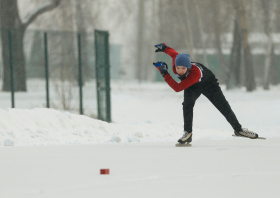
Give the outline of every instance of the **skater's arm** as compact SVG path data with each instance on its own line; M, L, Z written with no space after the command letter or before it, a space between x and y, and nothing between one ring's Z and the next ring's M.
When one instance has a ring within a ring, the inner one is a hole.
M172 48L170 47L166 47L164 51L164 52L170 56L173 60L173 62L174 62L178 54L178 52Z
M155 52L164 52L170 56L171 56L171 57L173 60L174 63L176 57L178 54L179 53L172 48L165 45L167 44L163 43L159 43L161 44L156 44L155 47L157 48Z
M201 72L196 68L192 68L192 70L189 74L184 80L179 83L178 83L173 79L169 73L164 76L165 81L166 81L171 88L176 92L178 92L182 91L186 89L192 85L200 81L201 77Z

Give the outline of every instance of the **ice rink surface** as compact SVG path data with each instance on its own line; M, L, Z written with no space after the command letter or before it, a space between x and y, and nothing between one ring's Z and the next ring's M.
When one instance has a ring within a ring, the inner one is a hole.
M113 123L107 123L71 112L44 108L41 101L45 93L16 93L16 109L9 109L9 93L0 92L1 101L0 108L0 197L7 198L109 198L163 198L178 197L249 198L280 197L280 86L271 87L271 91L265 91L260 88L250 94L243 89L237 89L229 91L222 88L227 99L242 125L268 139L256 140L232 137L233 131L230 125L214 106L203 95L197 100L194 110L193 142L191 147L175 147L176 141L182 136L183 128L182 106L183 92L176 93L164 83L148 83L112 82L112 117ZM89 111L92 107L93 102L85 99L85 109ZM100 169L110 169L110 175L100 175ZM90 86L85 88L85 93L92 93Z
M87 198L93 197L100 198L104 197L126 198L187 197L245 197L259 197L280 197L280 151L279 138L273 138L265 140L254 140L242 138L235 138L230 140L200 140L193 142L191 147L175 147L174 142L116 143L81 145L22 147L3 147L0 151L1 158L0 169L1 180L0 185L1 197L18 198L74 198L78 197ZM100 175L100 168L110 168L110 175Z

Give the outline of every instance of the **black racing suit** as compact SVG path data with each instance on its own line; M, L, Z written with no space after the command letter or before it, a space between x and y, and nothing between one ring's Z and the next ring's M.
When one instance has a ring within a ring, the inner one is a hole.
M213 73L208 68L203 65L199 63L193 62L195 64L200 68L203 74L201 81L194 84L184 90L183 114L184 118L184 130L188 132L192 132L193 118L193 108L198 97L202 94L208 98L211 102L224 116L231 125L235 131L241 131L241 126L230 106L228 102L223 94L219 85L218 81Z

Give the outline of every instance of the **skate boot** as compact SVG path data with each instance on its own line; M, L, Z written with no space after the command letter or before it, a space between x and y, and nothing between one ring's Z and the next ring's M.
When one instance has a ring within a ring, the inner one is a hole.
M242 136L254 139L257 138L258 138L258 134L251 131L245 128L242 128L242 130L238 132L236 131L234 131L235 135L238 136Z
M190 143L192 140L192 133L189 133L186 131L185 130L183 136L177 141L181 144L185 144L186 142Z

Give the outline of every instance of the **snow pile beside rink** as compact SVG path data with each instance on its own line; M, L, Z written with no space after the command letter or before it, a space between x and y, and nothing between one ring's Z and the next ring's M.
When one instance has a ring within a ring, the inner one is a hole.
M30 108L31 104L39 103L38 97L29 99L28 95L18 95L18 109L9 109L1 101L0 108L0 146L17 146L50 145L89 144L112 143L166 142L170 141L175 143L182 136L183 128L183 115L182 110L183 92L176 93L164 83L143 83L141 84L116 82L112 84L112 119L114 123L109 123L94 119L86 116L44 108ZM261 136L268 138L280 137L280 86L274 86L270 91L266 91L259 89L254 92L249 93L242 89L228 91L223 88L225 95L242 126L256 132ZM194 110L193 131L193 143L201 139L216 140L235 139L231 135L233 134L233 130L230 125L216 108L209 101L206 97L202 96L197 100ZM5 96L5 93L0 92L0 97ZM87 105L86 110L92 106ZM92 101L87 103L92 105Z
M172 133L176 127L169 124L150 124L146 123L142 124L119 124L109 123L94 119L86 116L67 113L51 109L39 108L30 110L20 109L0 109L0 144L6 146L38 145L59 144L81 144L92 143L129 142L152 141L175 141L181 134ZM176 129L177 131L181 131L183 129Z
M71 114L67 112L61 112L56 110L43 108L37 108L32 110L20 109L0 109L0 146L14 146L47 145L55 145L99 143L112 143L135 142L153 142L172 141L176 142L182 135L182 127L169 123L145 123L141 124L137 123L133 124L123 124L109 123L98 120L82 115ZM227 139L232 137L230 132L205 130L199 129L195 129L197 133L196 135L196 139L204 138L219 139Z

